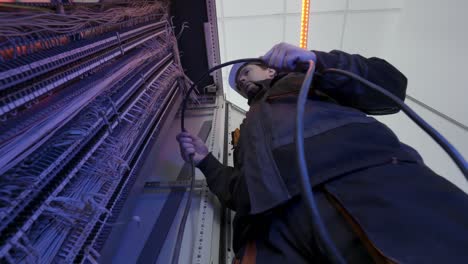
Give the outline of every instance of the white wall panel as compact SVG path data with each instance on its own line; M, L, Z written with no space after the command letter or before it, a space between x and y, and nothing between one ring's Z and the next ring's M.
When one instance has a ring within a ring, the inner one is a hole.
M335 49L339 49L340 47L343 25L344 18L344 14L337 13L339 14L311 14L309 21L308 44L308 48L311 49L325 51L329 51Z
M311 12L336 11L338 11L346 9L346 0L311 0L310 3L310 8ZM287 13L301 13L302 0L286 0L287 3L286 10Z
M387 12L355 13L348 14L343 41L343 50L344 50L350 53L358 53L368 57L377 56L385 57L387 55L386 50L391 47L390 43L395 39L400 12L396 11L389 11Z
M404 0L349 0L349 9L352 10L359 10L378 9L398 8L402 8L404 5Z
M223 0L224 17L241 16L264 15L273 14L277 14L284 13L284 4L283 0Z

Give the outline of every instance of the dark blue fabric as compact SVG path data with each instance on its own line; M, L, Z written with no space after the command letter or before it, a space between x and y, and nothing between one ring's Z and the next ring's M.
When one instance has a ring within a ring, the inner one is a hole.
M468 263L468 196L454 185L436 174L424 165L404 162L398 162L383 166L370 168L327 183L326 187L339 201L360 225L373 243L387 256L401 263Z
M235 236L240 239L234 240L234 248L238 254L239 258L243 255L242 248L248 241L255 241L257 252L257 263L292 263L296 264L317 263L328 263L327 257L323 255L318 247L309 219L305 216L306 206L300 197L295 197L283 205L276 208L268 213L248 217L237 217L234 222L235 226L234 232L239 233L244 233L246 236ZM346 221L328 200L323 192L319 188L315 188L315 196L322 218L331 237L338 249L345 258L348 263L364 264L373 262L365 248Z
M300 90L304 75L299 73L291 73L274 79L255 82L260 86L260 90L253 98L249 98L250 109L241 125L241 131L239 143L239 155L242 165L238 167L246 182L250 200L249 214L256 214L261 213L289 200L296 194L288 192L289 187L281 178L278 167L273 157L272 150L280 146L293 142L294 122L297 97L290 93ZM398 111L384 96L370 92L359 83L353 81L347 77L332 75L324 75L313 84L315 89L337 100L339 104L312 99L305 105L304 126L304 137L312 137L330 130L352 123L364 123L375 122L373 118L367 117L363 112L384 114ZM403 100L406 88L406 77L386 61L376 58L367 59L359 55L352 55L339 51L333 51L329 53L317 52L317 70L332 67L336 67L350 71L379 84ZM371 159L359 161L361 166L371 166L379 156ZM345 166L340 172L358 169L354 166L350 167ZM334 157L329 157L328 163L334 162ZM327 175L332 177L337 175Z
M332 97L342 105L359 109L369 114L378 115L391 114L399 111L398 105L391 100L381 94L346 76L331 73L323 75L319 74L325 69L330 68L336 68L346 70L356 74L382 87L404 101L406 92L407 80L405 76L389 63L382 59L374 57L370 58L366 58L357 54L350 54L337 50L329 52L314 51L317 56L316 74L314 78L314 87L319 90L324 92Z
M379 122L370 124L351 124L305 140L306 156L311 183L315 186L321 184L333 195L358 223L375 246L387 256L401 263L468 263L468 195L454 185L432 171L424 165L420 157L414 149L399 142L389 129ZM274 150L274 155L281 173L291 193L299 194L300 190L297 167L287 165L295 162L295 146L291 144ZM364 162L369 166L362 166Z
M312 185L323 185L355 219L375 246L387 256L401 263L468 263L468 195L446 180L433 172L423 164L419 156L413 149L401 143L380 123L370 124L351 124L305 140L306 150L322 149L320 152L306 151ZM242 214L235 215L234 245L237 252L249 239L258 238L258 248L262 249L262 259L280 259L288 255L299 259L303 254L305 241L309 240L312 233L303 207L299 210L294 202L289 202L263 214L253 216ZM322 198L316 198L328 229L336 239L335 243L344 243L343 247L355 248L357 254L365 258L365 254L359 253L360 246L355 236L345 232L347 227L340 217L327 217L332 211ZM294 145L290 144L274 150L274 157L291 193L299 193L297 168L290 165L295 162ZM219 195L219 185L209 187L224 201L228 192L239 205L248 206L249 194L244 182L233 180L236 184L234 189L224 190L223 196ZM353 166L361 167L359 161L375 159L374 165L339 174L336 170L345 170ZM209 156L203 166L220 166L214 157ZM308 250L310 258L320 259L319 255L312 256L317 246L310 242ZM327 163L328 155L336 155L336 164ZM268 236L259 235L260 230L267 232ZM355 239L355 244L347 244L344 242ZM297 233L305 234L298 240ZM219 179L230 176L224 173ZM318 197L323 195L315 189ZM326 177L336 173L336 177Z
M315 186L337 178L339 178L370 167L379 166L393 162L395 160L400 160L423 163L418 156L414 154L415 150L401 143L391 130L383 124L378 122L364 124L351 124L305 139L304 144L306 150L305 155L309 175L312 185ZM299 171L296 165L296 148L294 143L273 150L273 154L281 175L287 186L290 194L295 195L300 194L299 177Z
M267 81L261 82L263 94L256 97L240 127L241 132L238 147L241 152L238 156L242 158L240 170L245 179L250 196L250 214L256 214L261 213L289 200L296 193L289 193L288 188L281 176L276 162L273 157L272 151L276 148L294 142L295 119L297 96L290 91L299 91L305 74L291 73L278 80L271 86L271 82ZM312 99L306 104L303 122L304 128L304 137L313 137L348 124L359 123L376 123L375 119L358 110L333 103ZM359 162L359 166L368 166L374 163L373 159L363 159ZM328 163L336 161L335 157L327 155ZM343 171L356 169L356 167L343 166ZM337 176L335 175L327 175L327 177Z

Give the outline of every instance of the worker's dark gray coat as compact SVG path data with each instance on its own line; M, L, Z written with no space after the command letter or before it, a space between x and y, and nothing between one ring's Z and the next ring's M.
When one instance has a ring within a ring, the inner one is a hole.
M318 74L313 86L338 102L334 103L320 96L312 95L307 106L304 120L306 157L312 186L319 187L330 195L345 208L376 247L387 257L401 263L468 263L468 196L455 186L426 167L416 151L400 142L390 129L363 113L384 114L398 112L398 107L387 99L344 77ZM249 237L249 221L256 223L266 215L274 217L278 207L292 218L308 219L306 213L288 204L300 194L295 146L293 138L297 95L285 94L300 89L304 74L295 73L258 83L264 88L249 102L251 106L241 127L241 137L235 152L235 168L227 167L218 162L211 154L198 165L205 175L210 188L225 205L237 212L236 252ZM317 71L331 67L348 70L382 86L402 99L405 95L406 79L401 73L384 60L373 58L368 59L338 51L329 53L317 52ZM293 224L286 233L308 234L312 232L310 226ZM300 251L301 237L291 238L294 249ZM276 240L270 231L272 237L267 244L272 248ZM305 245L305 259L313 257ZM336 227L328 223L330 230Z

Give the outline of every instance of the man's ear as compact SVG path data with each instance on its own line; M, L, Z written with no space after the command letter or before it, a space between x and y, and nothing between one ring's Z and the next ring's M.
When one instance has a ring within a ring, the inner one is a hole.
M272 68L269 68L267 69L268 75L270 78L274 78L276 75L276 70Z

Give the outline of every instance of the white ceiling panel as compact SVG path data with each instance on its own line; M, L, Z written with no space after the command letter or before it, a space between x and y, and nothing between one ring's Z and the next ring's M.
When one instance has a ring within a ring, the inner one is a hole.
M340 49L341 43L342 34L344 18L344 14L311 14L309 21L308 48L311 49L323 51L329 51L335 49Z
M338 11L345 10L346 8L346 0L311 0L310 3L310 11L313 12L334 11Z
M227 56L226 60L231 60L250 57L257 57L263 55L272 47L283 40L283 36L284 16L272 17L251 17L239 19L225 19L225 28L226 32L224 36L226 41Z
M226 54L224 36L224 29L223 31L224 25L224 21L220 19L219 18L217 22L218 30L218 35L220 51L221 61L224 59Z
M346 8L346 0L311 0L310 3L310 8L311 12L337 11L345 10ZM286 10L287 13L301 13L302 1L303 0L286 0L287 3Z
M387 12L355 13L348 14L343 40L343 50L352 53L358 53L367 56L376 56L385 57L387 54L387 50L392 46L388 44L392 42L396 35L396 30L400 13L397 11L389 11Z
M300 13L301 11L301 6L302 0L285 0L286 2L286 13Z
M301 16L298 14L294 15L287 15L285 18L285 36L284 41L291 44L295 45L299 45L300 37L300 22Z
M284 13L284 4L283 0L223 0L222 4L224 11L224 17L244 16L261 15L277 14Z
M217 24L218 22L218 34L219 42L220 54L220 58L221 62L225 62L226 60L226 51L224 35L224 23L222 19L218 19ZM222 69L222 75L224 79L226 75L226 67L225 67L223 68Z
M379 9L399 8L403 8L404 2L403 0L349 0L349 9L352 10L360 10Z

